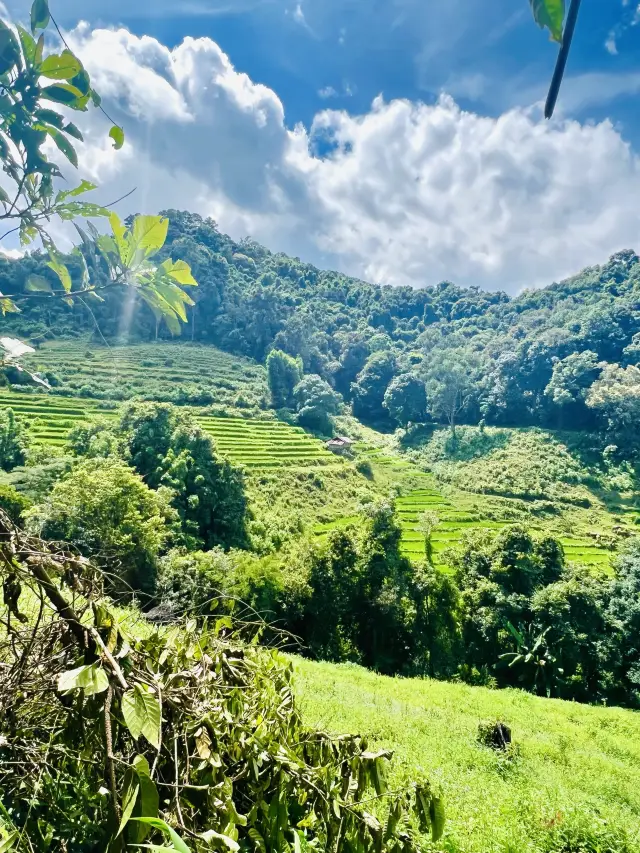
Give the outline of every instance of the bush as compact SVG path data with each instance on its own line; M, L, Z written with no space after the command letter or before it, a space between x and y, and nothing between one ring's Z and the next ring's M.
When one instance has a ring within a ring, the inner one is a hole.
M374 478L373 469L370 460L365 458L361 458L356 461L355 466L357 471L368 479L373 480Z
M14 487L4 484L0 484L0 508L5 511L15 524L20 524L22 520L22 513L32 505L29 499L17 491Z
M9 471L25 463L28 440L24 427L11 408L0 409L0 468Z
M106 459L91 459L82 462L56 483L47 499L27 512L30 528L47 539L72 543L83 555L93 557L108 573L117 589L129 588L150 594L154 591L158 557L168 540L176 518L169 505L169 496L166 490L155 492L122 460L113 457Z
M251 611L261 613L267 617L278 609L282 591L282 581L280 573L275 566L250 554L237 551L226 553L219 547L207 552L197 551L186 554L176 551L171 552L161 559L157 587L157 598L160 603L169 607L172 612L181 614L207 616L219 613L234 613L243 615L248 607Z

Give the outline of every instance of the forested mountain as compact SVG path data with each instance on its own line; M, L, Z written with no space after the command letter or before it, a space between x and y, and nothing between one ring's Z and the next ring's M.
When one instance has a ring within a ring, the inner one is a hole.
M446 282L421 289L373 285L335 272L319 270L299 259L273 253L249 239L236 243L218 230L214 222L186 212L166 211L171 226L163 254L188 261L199 284L184 336L262 361L273 348L301 358L305 373L321 375L353 405L357 417L378 424L421 420L420 383L426 385L429 415L438 421L522 425L536 424L580 428L609 424L612 402L624 397L624 418L638 395L640 374L635 367L640 358L640 262L634 251L621 251L602 266L591 267L562 282L514 297ZM15 329L35 340L90 330L111 339L123 334L142 341L168 335L143 302L124 309L116 292L106 293L106 301L68 306L37 293L20 303L24 313L11 321ZM0 292L20 296L30 273L53 276L37 253L18 261L0 261Z

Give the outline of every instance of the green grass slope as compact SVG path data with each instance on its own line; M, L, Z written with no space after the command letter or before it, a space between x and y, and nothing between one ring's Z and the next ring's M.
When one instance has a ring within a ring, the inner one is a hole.
M31 369L52 376L54 384L53 394L111 400L124 400L138 396L162 401L216 404L233 408L266 408L268 396L265 368L254 361L230 354L211 346L177 342L112 346L97 345L84 339L73 339L45 344L24 361Z
M394 767L389 788L399 789L423 773L441 787L447 802L448 822L443 848L454 853L629 853L640 850L640 714L630 711L587 706L536 697L516 690L496 691L428 680L384 678L354 665L317 663L294 658L297 696L306 722L335 733L359 733L369 735L375 746L395 749ZM515 748L510 758L479 743L477 737L479 724L499 719L511 727Z

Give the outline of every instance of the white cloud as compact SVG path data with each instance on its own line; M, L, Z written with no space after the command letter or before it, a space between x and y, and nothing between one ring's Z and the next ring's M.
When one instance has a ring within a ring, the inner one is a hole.
M617 55L618 51L616 41L616 33L613 29L609 34L605 42L605 50L612 55Z
M318 92L319 97L323 99L327 99L337 97L338 93L334 87L330 86L323 87Z
M271 247L369 279L396 284L432 284L443 278L516 292L522 287L543 284L603 260L615 250L634 245L640 232L640 168L638 159L611 124L582 125L574 121L545 122L536 110L513 109L496 119L462 111L449 96L432 105L378 98L364 116L329 109L317 115L312 128L287 128L283 106L276 93L235 70L222 50L209 39L188 39L171 51L151 38L138 38L125 31L91 30L82 26L71 35L114 116L127 130L125 149L114 153L106 136L108 125L98 113L87 113L87 142L81 154L84 174L98 179L111 199L137 185L137 193L122 205L121 213L178 207L213 216L235 238L249 234ZM323 158L309 152L330 150Z

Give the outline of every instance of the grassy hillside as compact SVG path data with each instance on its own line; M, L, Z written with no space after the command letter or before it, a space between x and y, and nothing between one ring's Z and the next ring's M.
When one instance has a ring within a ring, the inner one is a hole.
M404 531L403 552L414 559L423 559L425 543L419 520L425 511L436 511L440 520L433 535L435 558L441 563L448 548L457 545L465 532L478 528L495 529L520 521L561 538L569 561L607 569L612 553L625 538L636 532L640 509L636 503L631 469L613 465L607 467L592 449L588 436L535 429L459 428L456 443L445 429L426 429L399 439L362 426L352 418L340 418L338 429L358 438L357 458L370 461L373 475L365 477L300 428L277 421L267 407L268 395L264 368L254 362L197 344L157 343L115 347L97 346L78 339L44 345L31 358L30 367L48 373L57 384L49 393L35 393L33 385L0 390L0 405L10 405L28 420L34 440L61 447L70 428L81 421L98 417L114 418L118 402L132 397L196 403L190 407L202 427L213 436L220 451L249 472L248 489L254 509L274 531L279 526L289 536L312 527L318 536L356 521L362 504L393 495Z
M265 368L250 360L224 352L214 347L187 343L160 343L123 346L100 346L82 339L47 343L24 361L29 367L48 376L53 386L52 393L58 395L113 400L125 400L138 395L146 399L203 405L216 404L238 409L268 408L268 393Z
M394 748L396 757L390 788L400 788L423 772L440 785L447 800L448 823L443 849L457 853L629 853L640 850L640 713L537 698L521 691L498 691L426 680L394 679L382 677L355 666L317 663L295 658L297 692L306 722L333 732L357 732L371 736L374 745ZM479 723L499 720L511 726L515 749L509 757L478 743Z

